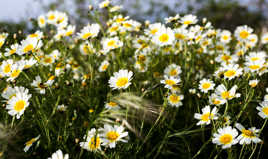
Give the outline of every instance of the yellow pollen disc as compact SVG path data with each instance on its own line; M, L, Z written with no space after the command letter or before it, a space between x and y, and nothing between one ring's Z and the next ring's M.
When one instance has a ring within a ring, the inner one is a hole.
M213 104L217 105L221 103L220 100L214 99L213 102Z
M221 93L221 95L223 99L227 99L230 98L230 93L227 91L225 91Z
M245 137L251 138L255 136L253 132L249 130L243 129L242 131L242 135Z
M224 39L222 40L228 40L229 38L229 36L225 35L224 34L222 38Z
M256 70L260 68L260 66L258 65L250 65L249 68L253 70Z
M35 34L30 34L29 37L33 38L38 37L38 34L34 33Z
M146 59L147 58L143 55L139 55L138 57L139 61L144 62Z
M171 94L173 95L170 95L169 100L173 103L178 103L180 101L180 97L175 94Z
M188 25L192 23L192 21L191 20L187 20L183 22L185 25Z
M111 27L109 30L109 32L113 32L117 31L119 27L117 26L113 26L115 27Z
M226 77L231 77L235 75L236 73L236 71L234 70L229 70L225 72L224 75Z
M82 35L83 40L84 39L87 39L93 35L93 34L89 32L90 33L86 33Z
M27 45L23 50L24 53L26 53L33 50L34 48L35 47L31 44Z
M176 76L178 73L176 69L172 69L169 74L171 76Z
M262 112L266 115L268 115L268 107L266 107L262 109Z
M116 82L116 86L119 87L124 87L128 82L128 78L126 77L123 77L119 78Z
M47 63L52 63L52 58L50 57L48 57L44 59L44 62Z
M181 40L185 39L185 36L184 35L180 33L176 33L175 35L176 39L180 39Z
M31 145L35 142L35 138L32 139L26 142L26 146L30 146Z
M27 103L23 100L20 100L16 102L14 108L15 111L19 112L24 109L24 108L26 104Z
M50 20L54 20L55 19L55 15L51 15L47 18Z
M110 47L115 47L116 46L116 42L113 40L110 41L106 44Z
M158 32L158 29L156 28L151 30L151 34L155 35L156 32Z
M69 36L73 34L73 31L69 31L65 33L65 36Z
M205 113L207 114L203 114L201 117L201 120L207 122L211 119L210 118L211 114L209 113Z
M10 50L9 54L10 52L10 56L11 55L15 53L16 51L16 49L11 49L13 50Z
M251 61L256 61L261 59L258 57L253 57L252 56Z
M249 35L249 33L245 30L244 30L239 33L241 34L239 34L242 39L246 39Z
M5 73L9 73L11 70L11 64L8 64L4 67L3 72Z
M175 84L176 83L172 80L167 79L166 81L165 79L165 82L166 84L171 86Z
M221 58L223 61L228 62L231 58L231 56L227 55L223 55Z
M90 149L94 150L98 148L100 145L100 138L98 137L94 138L96 137L92 137L89 143L88 142L88 147L89 145Z
M19 76L19 75L21 71L19 70L13 70L10 76L14 78Z
M116 141L119 136L119 134L118 133L114 131L111 131L106 134L106 135L109 141L112 142Z
M219 139L220 143L225 144L223 145L230 144L231 143L233 139L232 135L228 134L226 134L222 135Z
M41 24L45 24L45 20L46 19L42 18L39 20Z
M162 42L167 42L169 39L169 35L165 33L160 36L159 37L159 41Z
M202 88L205 89L206 89L210 88L211 84L207 82L206 82L202 84Z
M102 67L102 70L106 70L108 67L107 63L106 65L105 63Z
M123 26L127 28L133 27L132 26L132 25L128 23L124 23Z
M117 103L113 102L109 102L108 105L112 107L118 106L117 105Z

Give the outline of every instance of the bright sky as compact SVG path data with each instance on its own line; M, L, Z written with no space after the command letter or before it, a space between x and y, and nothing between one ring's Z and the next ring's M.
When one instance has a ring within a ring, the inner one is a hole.
M0 21L7 20L15 21L16 22L20 20L21 19L25 19L29 18L36 17L41 13L42 13L41 8L41 3L47 3L52 1L50 0L9 0L0 0Z

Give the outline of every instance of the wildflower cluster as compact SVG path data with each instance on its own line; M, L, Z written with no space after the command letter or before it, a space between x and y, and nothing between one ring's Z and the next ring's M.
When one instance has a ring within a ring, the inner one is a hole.
M89 14L96 20L81 27L70 24L67 13L56 11L50 11L36 19L38 30L23 36L22 41L6 33L0 33L0 79L1 99L0 122L8 125L12 128L21 127L23 141L28 141L23 145L26 158L40 152L46 151L50 154L44 157L55 159L82 158L88 158L94 156L98 158L115 158L127 156L131 153L136 153L135 157L144 157L144 153L149 153L145 156L156 158L160 155L171 154L178 154L177 147L185 147L191 145L196 154L190 155L196 158L205 148L206 144L211 144L216 150L210 153L216 157L224 151L220 149L227 149L229 156L231 150L243 156L254 155L258 144L263 142L263 132L268 119L268 93L267 82L268 62L267 55L268 33L262 33L259 38L252 28L246 25L237 27L234 32L214 28L210 22L205 18L201 21L194 15L178 15L165 19L165 24L160 22L152 23L148 21L142 23L120 13L121 6L113 6L110 0L104 0L96 10L91 5ZM187 143L179 146L172 144L169 139L178 136L175 141L181 140L176 144ZM189 142L184 137L197 131L203 136L189 136ZM195 149L200 143L205 144L199 149ZM237 144L244 146L233 146Z

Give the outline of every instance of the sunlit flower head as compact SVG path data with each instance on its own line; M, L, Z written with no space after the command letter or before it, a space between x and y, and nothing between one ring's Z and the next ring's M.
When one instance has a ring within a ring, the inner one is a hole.
M252 87L256 87L259 82L259 80L257 79L253 80L251 80L249 81L249 85Z
M239 123L237 123L236 122L235 127L243 133L241 134L237 137L237 140L239 140L239 144L243 145L244 144L256 143L260 143L261 142L261 138L260 140L258 136L259 129L257 129L254 127L247 129Z
M114 73L113 75L109 80L109 86L113 89L124 89L128 88L131 83L130 81L132 80L133 73L132 71L124 70L119 70L119 71Z
M110 148L115 148L117 142L121 141L122 142L127 142L128 132L124 132L124 128L123 126L119 126L115 125L113 126L106 124L103 126L105 127L100 129L101 134L100 135L103 141L103 144L101 145L108 146Z
M104 60L99 67L98 71L99 69L99 72L105 72L108 68L110 64L107 60Z
M168 99L168 103L172 106L173 106L177 107L182 106L182 100L184 99L184 95L179 94L175 93L171 93L167 98Z
M207 125L211 123L211 120L216 120L218 119L218 115L217 113L218 111L216 107L215 107L211 110L210 106L208 105L203 108L202 109L202 114L198 113L196 113L194 114L194 118L200 120L197 124L197 125L201 125L205 124Z
M209 79L202 79L199 83L199 88L202 92L206 93L210 90L213 90L215 85L214 82Z
M171 76L168 76L164 75L164 80L162 80L159 82L165 85L165 88L172 89L172 87L176 85L181 81L180 78L176 78Z
M96 151L101 150L101 143L103 142L96 130L97 129L93 128L92 129L88 131L87 135L84 136L84 140L87 140L84 142L80 142L80 146L84 149L88 150L89 151Z
M181 16L180 22L184 25L188 26L188 25L197 23L197 21L198 21L196 16L194 15L189 14L187 15L186 15L182 17Z
M159 31L153 36L152 41L154 43L157 45L161 46L172 45L175 39L174 33L172 29L163 27L161 27Z
M222 146L222 149L230 148L233 144L234 145L238 143L237 135L238 137L238 131L234 128L230 127L232 126L226 126L228 127L219 128L216 133L213 134L213 137L212 142L215 144Z
M165 68L164 73L165 75L169 76L178 77L179 75L182 71L181 72L181 67L175 64L171 64Z
M27 152L33 144L34 143L38 141L40 137L40 135L36 136L38 137L33 138L25 143L24 152Z
M259 104L261 105L256 108L259 112L258 113L259 116L264 119L268 118L268 101L264 101L260 103Z

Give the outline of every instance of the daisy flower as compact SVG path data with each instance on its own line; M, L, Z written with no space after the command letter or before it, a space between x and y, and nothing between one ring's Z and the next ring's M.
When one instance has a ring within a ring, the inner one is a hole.
M220 97L224 100L230 100L234 98L235 96L236 98L240 97L240 93L236 93L237 87L237 85L235 85L228 91L226 87L222 84L218 86L215 91L216 95Z
M69 159L69 155L67 154L64 155L62 151L60 149L58 150L54 153L53 153L51 157L47 158L50 159Z
M250 62L251 61L252 62L265 61L266 55L267 54L263 51L259 51L261 52L250 52L249 55L248 55L244 58L246 58L246 61Z
M194 15L188 14L190 15L186 15L180 19L180 21L183 25L188 26L188 25L197 23L197 21L198 21L196 16Z
M160 83L165 84L165 88L172 89L173 86L178 84L180 81L180 79L178 78L168 76L164 75L164 80L161 80Z
M153 36L157 34L162 27L165 27L160 23L153 23L155 24L150 24L148 29L146 30L145 31L146 34L150 36Z
M66 111L67 108L68 107L63 104L57 106L57 110L62 112Z
M234 145L238 143L238 141L236 137L238 136L238 131L234 128L230 127L232 126L226 126L228 127L219 128L216 133L213 134L213 137L212 142L215 144L222 146L222 149L230 148L233 144Z
M21 44L18 49L17 54L19 55L23 55L29 52L33 52L32 53L39 49L39 47L40 49L42 45L42 41L41 41L36 38L28 38L26 39L21 41Z
M109 52L109 51L123 46L123 42L120 41L118 37L115 37L111 38L106 38L102 39L102 43L101 41L103 47L103 51L106 53Z
M172 45L175 39L174 33L172 29L163 27L156 33L157 34L153 36L152 41L154 43L160 46Z
M99 4L99 8L105 8L109 6L110 2L110 0L106 0L104 1Z
M123 142L127 142L127 139L123 139L123 138L128 137L128 132L124 132L124 128L125 127L121 126L114 125L114 127L110 125L106 124L105 123L104 128L100 129L101 135L100 135L103 141L103 143L102 145L108 146L110 148L115 148L117 142L121 141Z
M259 143L261 142L261 138L260 140L257 133L261 130L254 128L256 127L254 127L247 129L239 123L237 123L236 122L235 127L243 133L241 134L237 137L237 140L239 140L239 144L243 145L244 144L249 144L253 142L254 143Z
M38 18L38 26L41 28L45 27L46 23L46 20L44 15L40 15Z
M2 62L1 66L0 67L1 67L0 71L1 69L1 74L3 74L3 76L9 76L12 71L12 66L14 65L14 61L12 59L8 59L8 60Z
M19 46L16 42L15 44L13 44L9 47L11 48L7 48L5 49L6 53L5 51L4 56L10 56L16 53Z
M268 32L266 33L264 33L261 38L261 43L263 44L267 44L268 42Z
M210 106L208 105L203 108L202 109L202 114L196 113L194 114L194 118L200 120L197 124L198 125L202 125L204 124L209 125L211 122L211 120L216 120L218 119L218 115L217 113L218 111L216 107L215 107L211 110Z
M212 96L209 97L209 102L211 105L215 105L218 106L226 103L226 100L223 99L219 96L214 93L210 95Z
M224 78L230 80L236 77L240 77L238 76L242 75L242 71L243 69L238 66L240 65L236 64L229 64L224 66L224 70L225 70L223 74L224 74Z
M209 79L202 79L199 83L199 88L202 92L206 93L210 90L213 90L215 85L214 82Z
M38 141L40 137L40 135L36 136L38 137L33 138L25 143L24 152L27 152L33 144L34 143Z
M97 51L95 50L93 45L90 43L86 41L86 42L81 44L80 47L80 51L83 55L87 55L92 54Z
M89 24L83 28L79 34L78 32L78 36L82 39L85 40L92 37L92 38L97 37L98 34L100 30L100 28L99 24Z
M182 105L182 102L181 101L185 98L183 97L185 96L181 95L175 93L173 93L169 95L168 98L168 103L172 106L178 107Z
M98 69L100 73L101 72L105 72L109 66L110 63L106 60L104 60L101 64Z
M111 101L106 103L105 104L105 108L110 109L118 108L119 107L117 103Z
M265 63L265 61L263 60L260 61L248 61L244 64L247 66L243 69L245 69L245 71L255 73L253 72L257 72L261 70L261 67L262 69Z
M19 62L16 63L11 66L11 73L9 75L9 79L8 77L7 81L12 81L18 77L22 71L24 67L25 66L21 63L17 63Z
M249 81L249 85L252 87L256 87L259 82L259 80L257 79L253 80L251 80Z
M260 103L259 104L261 105L256 108L259 112L258 114L261 118L265 119L268 118L268 101L264 101Z
M96 130L97 129L93 128L92 129L88 131L87 135L84 136L84 140L87 140L84 142L80 142L80 147L89 151L94 151L101 150L101 146L102 140L96 132Z
M164 73L165 75L170 76L176 77L180 75L179 74L183 71L181 71L181 67L175 64L170 64L169 66L165 68Z
M48 86L43 83L42 82L41 77L39 75L35 77L35 79L31 84L31 86L35 87L35 89L37 92L38 90L40 94L45 94L45 88Z
M108 84L109 82L109 86L113 89L124 89L128 88L131 83L130 81L132 80L133 73L132 71L124 70L119 70L119 72L115 72L111 78L110 77Z
M227 30L223 30L220 34L220 41L223 43L229 43L231 41L232 37L231 36L231 32Z
M235 33L234 32L236 38L240 41L247 41L250 35L253 31L253 29L245 25L243 26L239 26L236 28Z
M15 87L16 95L7 101L7 105L6 109L8 110L8 114L10 114L12 116L16 116L17 119L19 119L22 114L23 114L25 110L29 105L29 100L31 97L30 93L29 95L28 93L28 89L23 88Z

